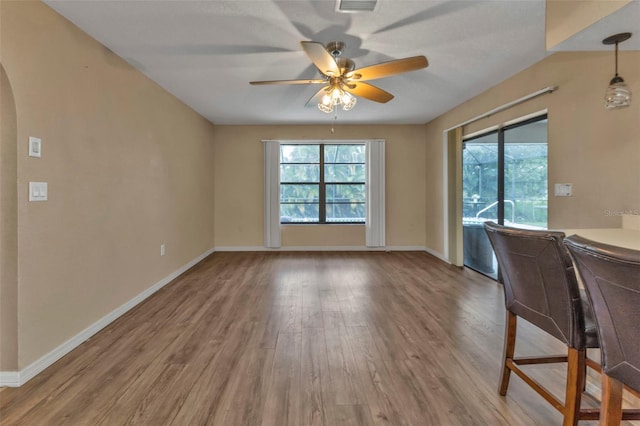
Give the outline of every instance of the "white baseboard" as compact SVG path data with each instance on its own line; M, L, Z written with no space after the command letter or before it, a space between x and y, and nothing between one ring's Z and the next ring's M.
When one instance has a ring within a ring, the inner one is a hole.
M217 252L237 252L254 251L258 252L267 251L277 251L281 252L292 251L423 251L451 265L451 263L442 253L424 246L395 246L377 247L355 246L286 246L279 248L269 248L262 246L219 246L214 249Z
M451 264L451 262L441 253L435 250L425 247L424 250L425 251L430 254L449 264Z
M278 248L269 248L262 246L220 246L213 249L217 252L230 252L251 251L255 251L259 252L264 251L285 252L290 251L428 251L426 247L422 246L392 246L378 247L356 246L285 246Z
M5 387L17 387L21 386L20 377L20 372L15 371L8 371L6 372L0 372L0 386Z
M17 387L21 386L48 367L118 318L176 278L183 273L198 263L215 251L214 249L210 249L196 258L181 267L116 309L100 319L73 337L57 347L20 371L0 371L0 387Z

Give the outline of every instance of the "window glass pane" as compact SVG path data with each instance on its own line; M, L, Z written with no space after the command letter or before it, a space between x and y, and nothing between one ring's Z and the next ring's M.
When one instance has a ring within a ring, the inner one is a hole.
M280 184L280 199L281 203L317 203L319 200L319 185L303 184Z
M325 145L324 150L324 159L325 163L365 163L365 144L349 145L339 144L341 145Z
M342 203L361 202L365 202L366 198L365 185L363 184L354 185L338 184L328 184L325 186L326 190L326 199L327 203Z
M356 222L364 223L365 221L366 208L364 203L338 204L331 204L327 203L326 208L326 219L327 223Z
M280 163L319 163L320 158L319 153L320 152L319 145L295 144L297 145L280 145Z
M493 132L464 142L463 149L463 217L462 221L463 235L463 257L464 265L491 277L497 278L497 269L494 265L495 262L491 244L485 231L483 222L489 220L498 222L498 154L499 136L498 132Z
M281 204L280 208L281 216L281 223L319 223L319 207L317 203L315 204Z
M319 182L320 177L319 174L320 166L317 164L281 164L280 169L280 182Z
M547 228L547 202L548 198L547 189L548 184L547 167L547 121L543 120L504 131L505 142L504 159L504 187L505 209L505 221L509 220L515 226L521 226Z
M365 177L366 173L364 164L339 164L333 165L325 165L325 182L365 182Z
M497 221L498 174L498 133L492 133L486 136L465 143L463 153L463 217L467 221L473 219Z
M364 223L366 211L366 188L364 183L366 179L366 148L364 144L280 144L280 203L281 223ZM323 199L320 199L320 188L323 188ZM320 152L324 154L321 159Z

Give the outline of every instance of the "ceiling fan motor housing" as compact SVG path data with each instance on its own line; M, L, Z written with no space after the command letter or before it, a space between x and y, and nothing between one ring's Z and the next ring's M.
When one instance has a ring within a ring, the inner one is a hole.
M329 42L326 46L327 51L335 58L339 57L343 52L346 46L344 42L338 41L332 41L334 42Z
M346 58L337 58L336 62L341 71L342 75L343 74L347 72L352 71L355 69L355 63L353 60Z

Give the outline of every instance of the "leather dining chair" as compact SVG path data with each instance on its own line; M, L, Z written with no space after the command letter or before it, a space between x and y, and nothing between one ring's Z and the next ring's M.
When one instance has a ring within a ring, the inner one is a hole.
M597 330L601 347L602 388L600 425L619 425L623 417L622 405L622 391L624 386L640 398L640 251L622 248L599 243L574 235L565 239L565 243L575 262L577 270L585 287L593 308ZM640 409L636 415L628 418L640 419Z
M585 388L587 365L599 371L599 364L587 358L586 348L598 348L598 339L590 308L586 302L585 293L580 291L569 253L563 243L564 233L544 230L526 230L502 226L492 222L485 222L485 229L496 255L504 288L506 316L504 350L499 388L500 395L506 396L511 372L515 373L563 415L563 425L576 425L579 420L594 420L598 418L598 410L580 408L582 394ZM518 316L564 343L567 347L567 354L558 356L514 357ZM543 364L567 361L567 373L564 402L560 400L542 385L522 370L521 365Z

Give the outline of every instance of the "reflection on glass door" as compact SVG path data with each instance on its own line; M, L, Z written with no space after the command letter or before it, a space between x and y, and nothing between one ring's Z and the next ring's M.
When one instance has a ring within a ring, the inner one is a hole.
M496 131L464 142L463 157L463 258L464 265L495 278L496 272L494 257L488 237L484 229L484 221L489 220L498 221L498 132Z
M509 226L530 229L545 229L547 225L547 122L546 115L469 139L464 141L463 160L463 251L465 265L493 278L498 278L497 263L490 244L483 227L484 222L488 220Z

